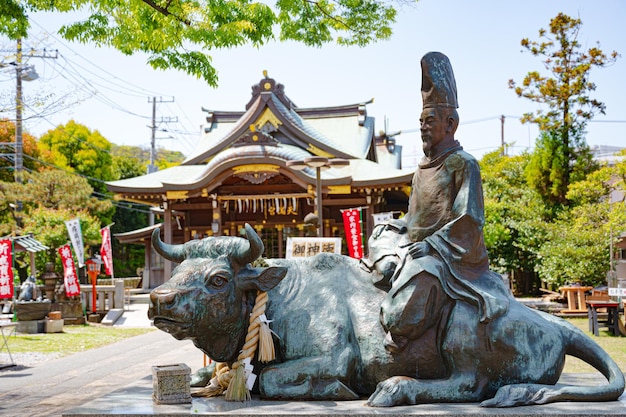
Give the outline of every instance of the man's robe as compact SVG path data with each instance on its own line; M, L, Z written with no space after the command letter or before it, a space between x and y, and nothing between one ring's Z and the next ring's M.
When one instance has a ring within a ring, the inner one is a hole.
M478 307L481 321L489 321L504 313L508 308L510 292L499 275L489 270L488 256L483 237L484 211L483 193L479 165L475 158L463 151L458 143L454 146L432 161L424 158L417 169L413 179L408 212L404 219L407 224L409 237L412 242L425 241L434 249L430 254L421 258L404 260L402 270L393 280L392 287L402 287L409 280L423 270L438 278L449 297L466 301Z

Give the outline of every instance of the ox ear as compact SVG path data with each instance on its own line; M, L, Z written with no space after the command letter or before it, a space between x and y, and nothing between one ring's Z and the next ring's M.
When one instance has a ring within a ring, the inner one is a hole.
M280 283L287 273L288 269L285 267L267 267L265 268L247 268L240 270L237 276L239 289L248 290L269 291L270 290Z

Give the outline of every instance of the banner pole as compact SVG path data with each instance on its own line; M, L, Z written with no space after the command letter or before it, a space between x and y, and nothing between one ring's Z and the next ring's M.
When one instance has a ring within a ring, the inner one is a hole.
M365 207L359 207L359 213L361 229L361 253L362 257L365 257L364 248L364 233L363 214L363 208Z

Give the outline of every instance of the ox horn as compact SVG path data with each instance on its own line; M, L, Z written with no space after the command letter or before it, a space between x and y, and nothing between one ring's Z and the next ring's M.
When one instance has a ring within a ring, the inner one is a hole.
M246 238L249 243L249 249L239 255L236 259L243 265L252 262L262 255L264 249L264 245L262 241L254 229L247 223L245 224Z
M161 240L160 235L160 228L156 228L152 233L152 245L156 251L158 253L164 258L174 262L181 263L185 258L184 245L173 245L165 243Z

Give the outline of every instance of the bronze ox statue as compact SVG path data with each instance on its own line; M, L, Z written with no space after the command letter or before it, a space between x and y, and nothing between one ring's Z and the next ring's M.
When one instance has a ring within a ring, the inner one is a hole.
M163 244L156 229L153 234L153 246L163 257L178 263L169 281L152 291L149 315L156 327L179 339L188 339L215 361L233 363L245 340L249 316L258 290L267 292L269 299L266 312L274 332L279 354L275 361L266 365L254 363L258 377L255 389L263 399L318 400L352 400L367 396L369 406L389 406L436 402L481 402L483 406L501 407L549 403L559 401L614 401L624 392L624 377L617 364L588 336L562 319L530 309L519 303L503 287L494 289L494 296L509 298L506 313L487 323L480 321L476 305L459 297L451 297L437 278L413 283L423 295L409 310L419 318L412 339L400 349L386 349L386 333L380 323L380 307L387 294L386 289L373 285L395 271L401 258L394 252L405 235L386 226L378 226L369 241L369 259L363 264L349 257L323 253L311 258L289 259L267 259L268 268L254 268L249 265L263 253L263 243L251 226L245 225L247 237L210 237L177 245ZM592 365L607 378L608 384L596 386L557 385L567 355L575 356Z

